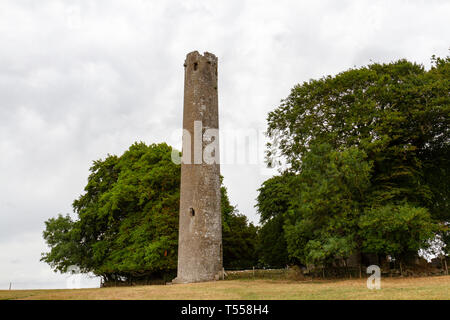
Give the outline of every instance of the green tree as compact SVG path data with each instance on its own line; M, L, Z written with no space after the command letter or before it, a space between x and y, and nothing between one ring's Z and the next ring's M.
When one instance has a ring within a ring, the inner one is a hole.
M68 216L60 216L48 220L43 235L51 251L43 254L41 260L47 262L55 271L66 272L69 266L76 265L84 272L91 272L107 281L122 280L150 280L154 278L169 278L174 275L177 265L179 193L180 179L180 167L171 161L172 148L164 143L147 146L143 143L135 143L120 157L109 155L106 159L94 161L84 193L72 203L78 217L75 221ZM227 256L230 244L224 243L224 258L229 259L241 259L245 261L252 252L248 232L253 228L234 212L224 188L222 195L222 209L229 223L235 235L242 238L247 247L241 247L239 251L235 251L231 257Z
M434 217L450 221L448 202L450 188L442 188L442 181L448 187L449 158L450 86L450 59L433 58L433 68L427 72L423 66L403 60L387 64L373 64L367 67L348 70L333 77L329 76L318 80L313 80L294 87L289 95L276 110L268 114L268 134L272 141L269 145L268 155L269 159L283 155L293 172L301 172L302 157L311 150L313 144L328 143L335 149L355 146L365 151L369 160L373 161L372 186L371 194L372 200L380 205L389 202L397 202L407 200L416 205L429 208Z
M290 206L292 197L296 194L295 186L296 178L294 174L286 172L286 173L279 176L275 176L265 181L258 190L257 203L255 206L260 214L260 220L262 224L273 218L284 215L288 210Z
M293 88L290 95L273 111L268 115L268 135L272 142L268 144L267 158L270 164L276 163L279 156L283 157L288 165L287 173L297 176L300 185L292 184L288 187L297 191L298 196L293 197L290 189L280 196L269 186L264 186L267 198L261 200L262 208L267 207L276 213L278 208L285 212L286 221L285 232L289 254L305 262L330 262L333 258L333 251L338 256L347 256L354 248L363 247L378 252L374 246L367 246L371 233L357 231L365 225L358 222L368 213L368 218L385 212L378 208L403 206L429 212L433 220L444 226L450 222L449 200L450 138L450 58L432 58L432 69L427 71L423 66L403 60L387 64L375 64L300 84ZM429 230L429 220L419 219L414 227ZM288 208L274 204L278 201L282 203L284 198L290 198ZM272 216L269 210L260 211L262 220ZM398 219L398 227L407 228L407 220ZM400 215L403 210L391 210ZM358 166L359 161L367 167ZM414 242L424 245L422 240Z
M108 281L119 279L146 279L172 272L176 267L177 240L180 168L171 161L171 148L165 144L147 146L143 143L135 143L121 157L109 156L104 160L94 161L84 194L74 201L73 208L79 219L71 223L72 228L61 229L61 217L47 221L44 237L51 250L43 256L42 260L49 263L57 270L64 272L69 264L77 265L83 272L92 272ZM61 249L73 246L75 255ZM51 237L59 236L59 241L51 241L49 230L53 230ZM67 234L71 241L67 242L60 234Z
M257 202L256 207L260 216L260 221L262 225L258 233L258 244L257 248L260 265L273 267L283 267L290 262L289 256L287 250L287 244L285 239L284 226L286 215L291 205L291 200L295 195L296 189L294 185L297 177L293 174L287 173L282 175L273 177L265 181L258 190Z
M258 244L257 248L259 263L260 264L265 267L283 267L292 262L289 258L284 230L284 215L280 215L265 222L258 232Z
M74 223L69 215L64 216L59 214L57 218L51 218L45 222L46 228L43 234L44 238L49 246L53 248L53 250L45 255L46 262L48 262L52 268L63 273L68 271L68 267L78 264L83 257L83 251L78 244L76 236L72 231L74 228Z
M432 220L429 211L424 208L414 207L408 204L390 205L367 209L359 220L360 234L363 240L362 249L366 252L388 254L395 258L401 262L405 262L408 258L416 256L419 249L427 247L427 242L438 231L438 227Z
M358 247L358 229L357 222L362 211L366 192L370 185L370 179L371 163L366 160L367 156L364 152L354 147L341 150L333 150L329 144L323 144L311 147L311 152L304 155L301 172L298 176L297 196L293 197L291 206L286 219L285 234L289 255L304 264L312 264L323 265L331 263L335 259L347 259Z

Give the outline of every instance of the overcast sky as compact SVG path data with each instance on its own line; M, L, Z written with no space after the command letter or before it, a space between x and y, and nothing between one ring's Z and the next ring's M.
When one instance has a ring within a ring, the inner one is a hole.
M378 1L346 0L310 1L146 1L142 0L104 1L0 0L0 289L7 289L11 281L13 288L66 288L68 276L53 273L48 265L39 262L41 252L46 251L42 236L44 221L61 213L72 213L71 204L83 191L92 161L104 157L109 153L121 155L134 141L165 142L177 147L181 145L179 132L182 122L184 60L187 53L195 50L212 52L219 58L219 98L220 124L222 128L265 131L267 113L276 107L296 83L376 62L389 62L403 57L429 67L431 55L447 56L450 45L450 1ZM259 222L254 207L258 187L268 177L261 164L222 165L222 172L232 203L252 221ZM97 286L98 280L84 280L82 286Z

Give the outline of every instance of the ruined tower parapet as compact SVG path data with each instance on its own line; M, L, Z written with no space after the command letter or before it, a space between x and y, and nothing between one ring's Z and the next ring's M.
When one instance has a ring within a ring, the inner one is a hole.
M219 155L218 134L219 125L218 112L217 73L217 57L206 51L203 56L196 51L188 54L185 61L184 111L183 116L183 156L181 166L180 208L179 217L179 237L177 278L172 282L177 283L185 283L215 280L222 269L222 228Z

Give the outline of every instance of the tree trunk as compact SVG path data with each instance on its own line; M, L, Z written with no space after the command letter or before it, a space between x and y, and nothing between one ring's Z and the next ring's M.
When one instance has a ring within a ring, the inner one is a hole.
M449 275L448 271L447 258L448 257L444 257L444 263L445 267L446 275Z
M349 277L351 280L351 275L348 269L348 266L347 261L345 258L344 261L345 271L346 273Z

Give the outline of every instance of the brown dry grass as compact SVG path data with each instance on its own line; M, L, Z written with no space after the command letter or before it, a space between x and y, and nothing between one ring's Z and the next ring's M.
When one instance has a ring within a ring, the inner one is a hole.
M437 277L415 278L384 278L381 282L381 290L367 290L365 279L328 281L304 281L300 282L275 280L236 280L165 286L144 286L90 289L66 290L30 290L0 291L0 299L29 299L60 300L73 299L94 300L135 299L159 299L170 300L174 299L237 300L245 299L252 300L264 299L287 300L293 299L298 300L325 299L329 300L390 299L450 299L450 276L441 276Z

